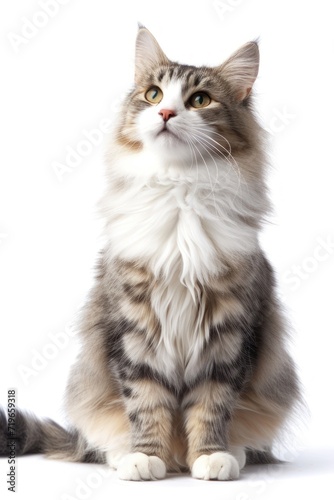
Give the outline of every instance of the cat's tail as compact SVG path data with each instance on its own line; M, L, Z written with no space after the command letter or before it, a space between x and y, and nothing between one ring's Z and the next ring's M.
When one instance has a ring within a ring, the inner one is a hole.
M78 462L105 463L105 457L101 452L89 449L86 442L77 430L67 430L62 427L51 419L39 419L30 413L26 413L16 409L14 421L8 421L4 410L0 408L0 456L8 456L13 453L17 456L31 454L45 454L48 458Z

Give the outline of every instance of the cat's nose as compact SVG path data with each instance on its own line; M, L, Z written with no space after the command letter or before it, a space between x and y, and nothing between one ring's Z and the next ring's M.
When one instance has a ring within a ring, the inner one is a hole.
M168 109L161 109L159 113L163 118L164 121L166 122L171 118L175 116L177 116L176 115L175 111Z

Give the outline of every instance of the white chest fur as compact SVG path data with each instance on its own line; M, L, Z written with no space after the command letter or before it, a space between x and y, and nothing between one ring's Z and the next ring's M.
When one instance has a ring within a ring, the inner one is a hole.
M203 180L198 170L191 176L158 175L129 180L120 188L113 187L104 199L103 206L107 219L107 234L110 258L119 257L133 261L139 261L146 264L154 274L162 280L152 299L152 305L161 323L163 348L169 355L185 366L195 359L207 332L203 330L202 318L205 306L199 298L198 283L204 284L210 282L210 276L217 274L221 269L223 255L250 252L257 246L256 230L242 222L242 217L247 215L243 204L240 182L236 175L228 169L215 178L216 166L212 166L212 175L206 171Z

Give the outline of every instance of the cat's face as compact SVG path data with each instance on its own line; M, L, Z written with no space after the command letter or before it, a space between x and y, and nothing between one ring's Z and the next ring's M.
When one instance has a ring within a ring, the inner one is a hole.
M138 106L138 111L134 120L137 137L144 145L172 160L179 159L186 161L199 159L229 152L233 132L229 129L228 106L228 96L218 75L211 69L200 69L179 65L172 65L159 66L154 74L140 85L138 94L134 96L131 106ZM240 140L236 134L235 140Z
M257 44L253 42L245 45L221 66L215 68L187 66L169 61L155 39L147 29L140 28L137 39L135 87L125 102L119 136L124 145L137 149L145 149L156 153L167 162L191 163L196 164L200 161L205 163L209 159L228 158L251 146L253 118L249 104L249 95L257 75L259 58Z

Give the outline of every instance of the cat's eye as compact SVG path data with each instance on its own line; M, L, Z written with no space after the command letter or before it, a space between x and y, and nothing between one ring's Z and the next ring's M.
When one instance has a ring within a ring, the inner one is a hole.
M207 107L211 102L209 95L204 92L197 92L190 97L189 103L192 107L197 109Z
M163 93L159 87L153 86L146 92L145 97L147 101L153 104L157 104L161 102L163 95Z

